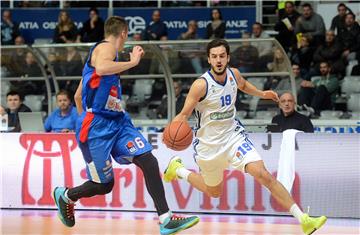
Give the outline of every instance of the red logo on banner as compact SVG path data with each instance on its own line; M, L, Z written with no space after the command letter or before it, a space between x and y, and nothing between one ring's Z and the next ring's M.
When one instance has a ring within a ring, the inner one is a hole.
M51 190L52 186L51 181L52 176L51 167L51 159L54 157L62 157L63 161L64 177L64 184L69 187L73 187L73 179L71 169L70 151L71 152L78 146L74 134L22 134L20 137L20 145L27 150L27 153L23 172L22 187L22 200L23 204L35 205L35 200L29 191L29 183L30 161L35 156L43 158L43 192L41 197L38 201L38 205L54 205L51 195ZM52 145L54 142L59 144L60 148L60 151L52 152ZM41 142L43 146L43 150L35 149L35 143Z

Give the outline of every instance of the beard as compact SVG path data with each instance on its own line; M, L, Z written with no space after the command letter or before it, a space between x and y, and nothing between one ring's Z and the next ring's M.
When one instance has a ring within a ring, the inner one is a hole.
M227 64L222 71L218 72L216 71L217 67L211 66L212 67L212 71L218 76L223 75L225 73L227 66Z

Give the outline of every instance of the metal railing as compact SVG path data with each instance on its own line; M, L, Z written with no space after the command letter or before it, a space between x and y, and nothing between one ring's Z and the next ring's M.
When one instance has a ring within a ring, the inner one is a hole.
M202 53L202 59L206 59L206 45L210 40L193 40L181 41L176 40L172 41L128 41L125 46L128 52L133 45L140 45L144 47L146 53L150 53L154 56L149 61L157 63L161 66L160 74L129 74L121 75L121 79L146 79L165 78L166 90L168 95L167 106L168 104L167 117L170 121L175 115L175 93L173 85L173 79L182 79L186 78L193 79L198 77L202 74L190 73L177 73L172 71L171 64L165 54L168 52L175 54L182 51L188 52L189 51ZM46 85L46 93L48 97L48 112L51 112L52 102L50 98L52 93L50 82L52 82L56 93L59 89L59 81L70 80L80 80L82 76L60 76L56 74L53 64L49 60L49 50L55 50L59 49L63 50L72 47L83 52L87 52L94 43L75 43L73 44L49 44L26 46L1 46L2 52L22 48L31 52L40 66L42 75ZM296 98L296 89L295 80L291 70L291 63L281 45L273 38L267 39L231 39L227 40L232 48L241 45L245 42L256 43L272 43L272 48L279 48L283 54L286 63L287 71L279 72L254 72L242 73L243 77L254 76L258 77L279 76L289 76L291 80L292 92ZM14 77L3 77L2 75L1 79L8 81L18 80L20 78ZM39 80L39 77L28 77L27 80ZM50 80L45 67L47 67L50 74L51 80Z

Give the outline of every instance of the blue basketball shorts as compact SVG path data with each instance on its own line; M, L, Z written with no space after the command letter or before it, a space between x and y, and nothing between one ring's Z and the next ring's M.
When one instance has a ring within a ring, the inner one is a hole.
M152 146L134 126L131 121L130 116L126 113L119 117L109 119L93 113L85 112L77 119L76 137L86 163L87 176L89 180L99 183L106 183L112 180L114 176L112 164L112 159L121 164L128 164L132 163L132 158L153 150Z

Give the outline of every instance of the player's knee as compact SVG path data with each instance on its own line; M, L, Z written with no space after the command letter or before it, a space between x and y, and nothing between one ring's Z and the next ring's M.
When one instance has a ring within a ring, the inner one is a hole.
M114 184L114 180L113 178L110 182L106 183L102 183L98 185L98 194L101 194L102 195L110 193L112 191Z
M159 171L159 167L157 158L155 158L151 152L148 152L146 153L135 158L134 158L133 162L143 170L152 171L154 170Z

